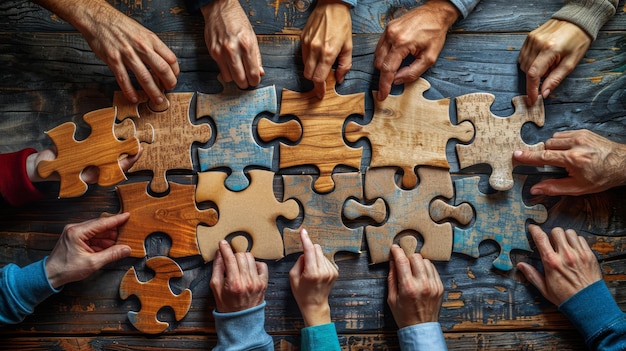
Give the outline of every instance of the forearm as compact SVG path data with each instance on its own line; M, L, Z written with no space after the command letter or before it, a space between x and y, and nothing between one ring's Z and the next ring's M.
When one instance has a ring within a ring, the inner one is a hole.
M93 27L93 23L99 22L111 17L111 13L118 12L106 0L83 0L79 1L67 0L32 0L36 3L57 15L69 23L82 33L86 35L85 31Z
M567 21L575 24L585 31L594 41L600 29L615 13L618 4L618 0L566 0L564 6L552 16L552 18Z

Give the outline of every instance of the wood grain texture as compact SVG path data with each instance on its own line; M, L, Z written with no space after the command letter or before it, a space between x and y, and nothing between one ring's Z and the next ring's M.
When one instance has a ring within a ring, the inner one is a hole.
M146 282L140 281L135 270L132 266L124 276L120 284L120 298L125 299L132 295L137 296L141 302L141 308L138 312L134 311L128 311L128 318L135 328L143 332L149 334L157 334L165 331L168 327L170 323L158 321L157 312L164 307L171 307L174 312L176 320L180 321L187 313L191 304L192 294L190 290L186 289L178 294L173 293L170 284L170 280L174 278L179 278L183 276L183 272L176 262L167 257L161 256L149 258L146 262L146 266L154 272L154 277Z
M219 246L219 241L225 239L231 234L240 236L244 234L248 236L248 244L249 250L242 250L251 252L256 258L269 260L283 258L283 247L280 232L277 226L277 218L281 216L287 219L294 219L298 216L299 210L298 204L293 200L277 201L273 191L273 172L260 170L252 170L249 172L251 179L251 183L246 189L236 192L229 190L225 185L226 173L213 171L202 172L198 176L198 186L196 192L196 201L201 202L209 201L217 205L219 216L217 224L211 227L201 226L197 228L197 239L201 254L205 262L212 261Z
M60 176L60 186L59 197L73 197L83 195L89 186L81 178L82 171L91 165L99 169L97 184L104 186L111 186L127 179L119 164L119 159L124 155L135 155L139 150L139 141L133 137L123 141L117 139L113 130L113 126L116 116L116 110L112 108L95 110L84 115L84 120L91 128L91 134L85 139L78 142L75 138L76 127L74 123L67 122L45 133L54 141L56 148L56 158L50 161L46 160L40 162L37 168L39 175L44 178L48 177L54 172Z
M362 137L367 137L372 147L370 167L382 167L386 166L401 167L404 173L402 183L405 188L413 188L417 183L415 168L422 165L449 168L446 152L446 146L449 139L456 139L463 142L469 142L474 134L474 128L470 122L463 122L455 126L451 125L449 113L450 99L430 100L423 98L423 93L431 87L427 80L421 78L405 85L402 95L391 95L383 101L374 100L375 106L371 122L364 126L351 122L346 125L345 136L348 141L355 142Z

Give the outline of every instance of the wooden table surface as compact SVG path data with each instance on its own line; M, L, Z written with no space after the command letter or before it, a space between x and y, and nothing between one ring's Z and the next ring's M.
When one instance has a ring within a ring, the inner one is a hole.
M87 112L112 105L114 91L119 90L110 69L97 59L79 33L57 17L29 2L5 0L0 5L0 153L31 147L41 149L53 145L44 132L68 120L80 124L79 137L89 134L81 118ZM215 303L209 287L211 264L204 264L199 256L176 260L185 271L184 277L173 282L174 289L189 287L194 295L188 316L176 323L170 310L164 309L158 316L172 324L162 335L150 336L138 332L127 319L127 311L139 309L138 299L121 300L118 290L121 278L131 266L141 263L141 259L126 259L105 268L85 281L67 285L62 292L44 301L21 325L0 327L0 350L96 350L209 349L216 343L215 326L211 313ZM480 246L480 259L453 253L450 262L436 262L446 290L440 320L450 350L584 350L584 343L571 324L516 271L501 272L491 266L500 248L488 241ZM453 28L437 63L423 76L433 85L426 98L455 97L472 92L488 92L497 96L491 110L500 117L513 114L512 97L524 94L524 79L517 66L518 53L528 32L546 21L562 4L562 0L532 1L484 0L466 20L459 21ZM546 120L543 128L526 125L521 132L529 145L549 138L555 131L588 128L615 141L626 142L626 27L625 0L621 0L615 17L607 23L577 69L545 101ZM343 350L398 350L395 325L386 301L387 264L369 265L366 249L359 256L339 261L340 276L331 294L332 318L336 324ZM0 213L0 265L13 262L23 266L49 254L65 224L96 218L103 212L118 212L120 205L114 189L93 187L83 197L59 200L54 197L22 208L1 207ZM577 229L586 236L602 265L608 286L622 308L626 308L626 264L623 253L626 245L626 209L623 189L582 197L531 197L525 192L527 204L543 203L550 213L544 229L561 226ZM156 32L178 57L181 72L175 92L219 93L218 67L209 57L203 39L203 20L199 14L188 15L182 1L148 0L113 1L114 6ZM261 86L275 85L280 98L280 90L309 91L313 85L303 78L299 34L312 7L309 1L249 1L242 3L258 35L265 71ZM352 70L337 89L340 94L366 92L366 118L373 113L371 90L377 90L378 73L373 66L375 46L387 20L398 11L416 6L413 0L361 0L353 15L354 46ZM270 281L266 296L266 330L274 337L276 349L289 350L297 348L302 321L289 287L288 272L298 255L290 255L278 262L269 262ZM485 170L474 168L460 172L452 141L448 146L448 157L454 177ZM513 263L523 260L539 265L537 253L513 251ZM194 171L172 173L169 179L184 183L195 183ZM164 236L151 236L146 245L158 251L170 244ZM149 179L148 173L131 174L129 182ZM530 170L529 185L546 176Z

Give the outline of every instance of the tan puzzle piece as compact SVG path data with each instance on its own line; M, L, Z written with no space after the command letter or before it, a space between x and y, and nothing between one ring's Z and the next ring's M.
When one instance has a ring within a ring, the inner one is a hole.
M139 312L129 311L127 315L133 326L144 333L153 334L161 333L169 327L169 323L164 322L157 320L157 314L160 309L167 306L171 307L174 312L175 319L178 321L182 320L188 312L192 301L192 292L188 289L183 290L180 294L176 295L172 291L169 283L171 278L179 278L183 276L183 272L178 264L169 258L160 256L162 257L154 257L146 261L146 266L154 271L155 275L152 279L146 282L140 282L133 266L131 267L123 277L119 289L121 298L125 300L132 295L137 296L141 303L141 308Z
M139 141L133 137L123 141L118 140L114 133L113 127L116 117L116 108L106 108L92 111L84 115L83 119L91 128L91 133L85 140L77 141L74 137L77 126L71 122L64 123L45 133L55 142L57 157L53 160L40 162L37 169L40 176L45 179L54 172L58 173L60 178L59 198L80 196L88 189L88 185L80 178L84 169L90 166L99 167L99 175L97 183L101 186L111 186L127 179L119 164L120 155L135 155L139 149Z
M389 95L385 101L374 100L375 106L372 121L364 126L351 122L347 124L345 134L348 141L355 142L362 137L368 137L372 148L372 155L370 167L394 166L403 168L404 173L402 183L405 188L413 188L417 183L417 178L415 174L415 167L422 165L449 168L449 164L446 157L446 145L449 139L457 139L463 142L469 142L473 137L474 129L470 122L465 122L458 125L451 125L449 111L450 99L433 100L425 99L423 93L431 87L426 79L420 78L412 83L405 83L404 92L400 95Z
M193 170L193 163L191 157L191 147L194 142L205 143L211 138L211 129L208 123L197 125L192 124L189 117L190 103L194 93L167 93L166 97L171 105L164 112L156 112L149 108L146 102L137 104L136 110L139 117L131 117L136 125L138 130L153 130L154 137L152 143L143 145L144 150L142 155L129 171L133 172L145 170L152 170L154 174L150 187L152 191L161 193L167 191L168 187L166 172L173 169L186 170ZM115 95L114 100L114 105L122 108L131 116L135 112L133 105L121 95ZM147 131L145 135L151 135Z
M235 241L237 250L242 252L244 247L251 246L250 251L256 258L265 259L279 259L283 257L283 242L276 221L279 215L291 220L298 216L300 209L295 199L282 202L276 200L273 190L274 172L259 170L251 170L249 174L251 178L250 186L241 191L233 192L226 188L224 182L227 176L224 172L209 171L198 174L198 184L196 192L196 202L211 201L217 205L219 214L217 224L212 227L199 226L197 230L197 240L200 251L205 262L212 261L218 248L219 241L234 233L247 233L252 240L251 245L243 245L241 238Z
M517 96L512 99L515 110L514 114L508 117L500 117L491 113L490 109L495 99L494 95L486 93L474 93L461 96L456 98L458 121L471 121L476 129L474 141L468 145L456 145L456 150L458 155L460 167L464 168L478 164L489 164L492 168L492 172L488 182L492 188L501 191L510 190L513 186L512 172L517 164L513 159L513 151L518 150L527 150L536 151L545 150L542 142L532 145L526 144L522 139L520 133L522 126L529 121L540 127L544 125L545 115L543 101L541 96L533 106L529 107L525 104L526 96Z
M169 195L162 197L153 197L147 193L148 182L142 182L122 185L118 186L118 194L122 203L120 211L132 213L129 220L119 228L117 243L131 246L131 257L145 257L146 253L144 243L146 238L153 233L162 232L170 236L172 243L169 253L169 257L186 257L200 254L196 238L196 229L199 224L214 225L217 221L217 213L214 209L200 210L196 207L195 198L196 186L171 183Z
M351 148L344 142L343 133L343 126L347 117L353 114L364 115L364 93L345 95L338 95L335 89L336 81L332 70L326 81L327 88L325 94L324 99L320 100L313 91L302 93L283 89L280 114L297 116L301 124L302 131L300 141L295 145L280 144L280 168L286 168L301 165L315 165L319 170L320 174L314 185L316 191L321 193L332 191L334 184L331 175L336 166L344 165L359 169L361 164L362 148ZM293 125L285 125L282 133L278 132L283 124L269 123L260 123L257 128L261 140L268 142L280 136L284 136L291 140L298 131Z
M405 231L415 231L425 240L420 252L425 258L436 260L449 260L451 255L453 242L452 227L450 223L436 223L430 216L430 205L433 200L440 197L452 198L454 194L451 177L448 170L440 168L424 167L418 168L419 184L415 188L406 190L399 187L394 180L396 168L386 167L368 169L365 178L365 195L368 200L383 198L387 204L388 215L386 221L381 226L366 226L365 233L372 263L389 261L390 247L396 241L407 253L411 253L410 248L414 250L417 245L416 241L409 239L403 239ZM469 222L473 213L470 206L456 207L442 203L436 205L449 208L443 212L460 221Z

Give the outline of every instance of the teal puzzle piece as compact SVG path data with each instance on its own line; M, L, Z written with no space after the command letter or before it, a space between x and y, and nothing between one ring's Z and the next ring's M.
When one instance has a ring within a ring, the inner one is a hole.
M497 192L492 194L484 194L479 191L478 184L481 177L471 177L454 180L456 196L455 204L468 203L474 208L475 218L474 225L466 229L454 227L454 237L453 252L465 254L475 258L479 258L479 244L485 240L492 239L500 245L500 254L492 264L496 268L505 271L511 270L513 266L510 257L511 250L516 249L531 251L526 234L526 222L528 218L538 223L543 223L547 218L547 209L542 205L527 206L524 202L522 196L522 189L527 176L513 175L514 185L510 190Z
M249 181L244 172L245 168L249 166L258 166L271 170L274 150L274 146L262 147L256 143L253 133L253 121L258 114L265 111L275 114L277 110L277 102L275 89L274 85L254 90L239 90L234 83L221 83L225 86L223 92L216 94L197 94L197 119L209 115L213 120L216 127L216 138L214 144L206 149L198 148L199 163L201 171L205 171L221 167L228 167L232 172L225 181L226 187L232 191L239 191L248 187Z

